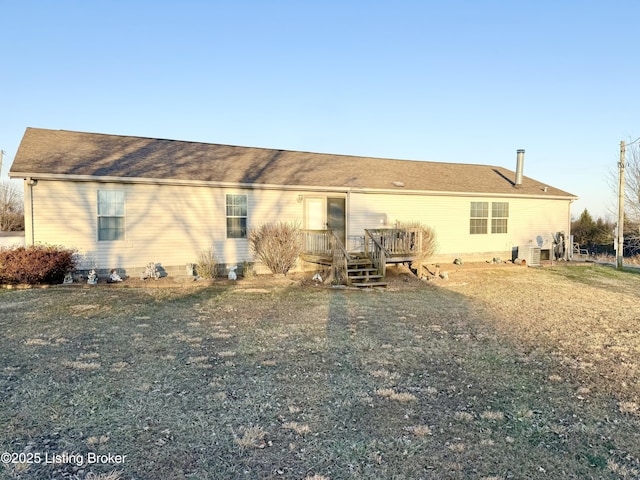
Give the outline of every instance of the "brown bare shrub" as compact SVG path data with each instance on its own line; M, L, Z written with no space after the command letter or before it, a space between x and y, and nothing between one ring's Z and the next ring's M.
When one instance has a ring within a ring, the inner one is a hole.
M434 229L417 221L398 222L398 228L404 229L415 228L420 228L422 231L422 247L420 256L416 261L425 262L437 251L438 246L436 233Z
M303 243L300 228L298 223L276 222L264 224L249 233L249 243L252 251L269 269L272 273L286 275L296 264L298 257L302 250Z
M30 284L37 284L41 283L48 284L62 283L66 273L74 271L77 265L76 251L59 246L39 245L23 247L23 246L0 249L0 283L11 284L25 283Z
M211 279L215 279L217 275L217 262L215 252L212 247L207 249L200 251L198 255L198 262L196 266L197 274L204 278Z

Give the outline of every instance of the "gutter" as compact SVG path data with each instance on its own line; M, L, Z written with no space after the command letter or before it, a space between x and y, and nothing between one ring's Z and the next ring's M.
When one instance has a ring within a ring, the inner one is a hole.
M545 185L540 185L540 194L480 192L441 191L425 190L407 190L401 187L395 189L358 187L334 187L318 185L296 185L264 184L178 179L159 179L136 177L101 176L81 175L53 174L24 173L19 172L9 172L10 178L38 179L46 180L84 182L130 184L205 187L236 188L254 190L274 190L331 192L350 193L408 195L444 196L481 197L504 198L527 198L561 200L575 200L579 198L572 195L552 195L544 193Z

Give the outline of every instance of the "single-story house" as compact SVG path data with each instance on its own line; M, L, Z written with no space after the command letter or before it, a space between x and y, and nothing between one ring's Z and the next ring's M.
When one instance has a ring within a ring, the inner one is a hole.
M24 179L26 244L46 243L76 248L83 256L83 268L118 268L138 272L151 261L184 270L185 264L194 263L200 251L213 247L219 263L230 265L253 261L247 232L263 223L276 221L297 222L306 230L332 230L349 252L362 251L367 230L392 229L400 222L416 221L436 231L438 246L434 261L510 259L517 255L517 247L539 247L542 257L554 255L554 238L562 231L568 240L571 220L570 205L578 197L523 175L524 151L516 153L516 171L499 166L413 161L326 154L36 128L27 128L10 171L10 177Z

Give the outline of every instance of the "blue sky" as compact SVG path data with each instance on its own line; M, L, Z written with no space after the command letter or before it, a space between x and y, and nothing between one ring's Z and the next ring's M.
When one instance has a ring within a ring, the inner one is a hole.
M580 196L571 211L576 218L585 207L596 217L615 212L616 198L606 179L618 162L619 142L640 137L639 48L640 1L359 1L236 0L232 1L0 0L0 107L0 148L6 152L2 173L4 180L26 126L389 158L487 164L515 169L516 149L526 148L525 174Z

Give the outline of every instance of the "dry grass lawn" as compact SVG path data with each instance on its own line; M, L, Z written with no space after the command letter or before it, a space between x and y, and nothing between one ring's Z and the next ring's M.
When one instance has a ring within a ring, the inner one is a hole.
M450 266L449 279L424 283L399 272L386 290L366 292L315 287L306 283L261 279L197 288L58 288L0 292L0 452L8 452L0 466L0 479L293 479L306 480L367 479L640 479L640 335L640 274L596 266L558 266L533 269L510 266Z

